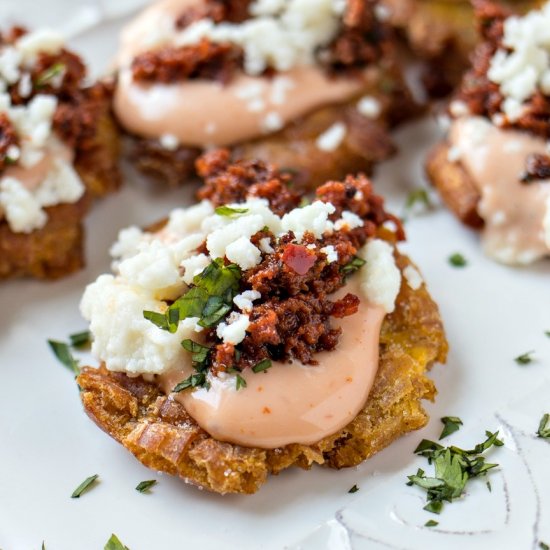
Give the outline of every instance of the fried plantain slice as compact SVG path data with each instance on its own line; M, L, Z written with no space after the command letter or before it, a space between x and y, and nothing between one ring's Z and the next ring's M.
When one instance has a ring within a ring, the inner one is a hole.
M96 424L130 451L144 465L179 477L190 483L218 493L255 493L266 480L268 474L276 474L292 465L308 470L314 463L334 468L354 466L378 452L400 436L425 425L429 419L420 402L424 399L433 400L437 390L426 374L433 363L446 361L447 344L438 308L423 285L417 290L410 289L404 277L394 313L386 317L381 331L379 368L373 387L365 405L353 421L341 430L313 445L294 444L275 449L249 448L216 440L198 426L181 404L162 393L155 383L109 371L103 366L98 369L86 367L77 380L81 390L81 398L86 412ZM397 264L402 272L411 263L408 258L397 254Z

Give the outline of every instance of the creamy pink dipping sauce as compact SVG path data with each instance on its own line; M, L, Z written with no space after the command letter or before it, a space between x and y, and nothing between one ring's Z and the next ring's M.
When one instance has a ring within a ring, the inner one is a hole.
M550 254L550 180L534 181L528 184L520 184L520 178L525 170L527 157L532 154L548 154L548 144L543 140L524 132L509 129L503 130L481 117L464 117L454 121L450 130L451 156L459 161L471 177L481 194L478 212L485 222L482 238L486 254L498 261L508 264L527 264Z
M236 391L234 376L223 379L212 377L210 390L200 389L170 395L184 405L187 411L205 431L217 439L247 446L274 448L293 443L312 444L336 432L352 421L365 404L378 368L379 333L386 313L382 307L370 305L362 299L358 313L337 321L333 325L342 327L343 333L335 351L317 353L318 366L305 366L296 362L290 364L276 363L264 373L255 373L249 368L242 373L248 387ZM168 394L176 384L192 373L189 363L179 371L174 371L157 377L162 389ZM342 296L349 291L361 297L359 285L353 281L334 295Z
M378 69L367 69L360 78L328 78L323 70L316 66L300 66L271 78L239 74L227 85L205 80L195 80L171 84L146 84L133 82L130 66L133 59L138 53L160 47L150 45L154 29L170 29L170 25L190 6L201 4L203 0L162 0L147 9L123 31L117 63L120 70L114 100L114 109L119 120L126 129L140 136L156 138L169 134L176 137L182 145L205 147L213 145L228 146L275 131L295 119L319 107L351 99L379 77Z

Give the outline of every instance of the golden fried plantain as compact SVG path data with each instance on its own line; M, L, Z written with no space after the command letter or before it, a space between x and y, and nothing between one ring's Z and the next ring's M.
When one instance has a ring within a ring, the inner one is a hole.
M425 166L428 179L437 189L446 205L464 224L479 230L484 224L483 219L479 216L477 208L481 196L470 176L459 162L450 162L449 157L450 145L444 142L435 147L428 155Z
M422 399L433 399L436 393L433 382L425 376L434 362L445 362L447 345L438 309L424 286L415 291L403 282L394 313L386 317L381 331L379 368L373 387L365 405L355 419L340 431L314 445L291 444L277 449L249 448L216 440L198 426L181 405L161 392L156 384L105 369L84 368L77 380L82 390L81 397L86 412L95 423L130 451L147 467L181 477L186 481L218 493L254 493L266 480L268 474L275 474L294 465L308 470L315 462L335 469L356 465L388 445L399 436L426 425L428 417L421 404ZM401 270L411 263L406 257L398 255L397 262Z

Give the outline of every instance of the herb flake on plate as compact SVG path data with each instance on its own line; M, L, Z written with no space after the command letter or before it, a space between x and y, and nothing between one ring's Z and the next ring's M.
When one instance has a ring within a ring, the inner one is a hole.
M430 519L425 523L425 527L434 527L438 525L440 523L432 519Z
M348 493L352 494L358 492L359 490L358 486L355 483L348 491Z
M149 493L151 488L155 485L157 484L157 480L144 480L146 481L141 481L135 488L135 490L141 493Z
M485 458L482 454L493 446L502 447L503 443L498 437L498 431L494 433L486 431L486 440L478 444L472 450L465 450L455 446L445 447L435 442L428 440L422 440L414 452L419 455L427 458L429 464L434 464L434 477L427 477L423 469L418 469L416 474L408 476L408 486L416 485L427 492L427 503L424 509L432 513L439 514L442 510L444 502L450 502L462 496L469 480L486 474L499 464L485 462Z
M367 263L366 261L360 257L354 256L352 260L341 268L341 272L346 276L348 276L352 274L358 270Z
M542 417L540 421L537 433L537 437L546 439L550 438L550 414L546 412Z
M76 378L80 374L80 370L78 362L73 356L70 349L69 345L63 342L52 340L48 340L48 344L56 357L59 361L61 363L70 370L72 371Z
M533 360L533 354L536 353L532 350L518 356L514 359L517 364L520 365L525 365L531 363Z
M418 204L423 210L427 210L431 209L433 205L432 205L428 191L424 188L418 188L409 192L405 202L404 209L404 215L402 216L405 220L411 214Z
M441 422L445 425L438 439L441 440L455 432L458 431L463 424L462 420L458 417L451 416L441 417Z
M104 547L104 550L129 550L129 548L124 545L123 544L118 538L115 534L112 534L110 538L107 542Z
M99 476L96 474L87 478L75 489L71 495L71 498L80 498L80 496L91 489L94 485Z
M451 266L455 267L459 267L461 268L467 266L468 263L465 257L460 253L453 253L453 254L449 256L448 261Z
M91 343L91 332L88 330L77 333L71 334L69 338L71 346L75 348L81 348L87 346Z

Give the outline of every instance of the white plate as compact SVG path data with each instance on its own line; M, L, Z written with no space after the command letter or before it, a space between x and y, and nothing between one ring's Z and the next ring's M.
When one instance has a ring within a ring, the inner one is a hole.
M109 267L108 248L120 228L133 223L144 225L192 199L190 190L162 191L130 184L121 193L98 204L88 222L88 269L55 284L24 281L2 283L0 290L0 405L0 549L5 550L38 550L43 540L48 550L101 550L113 531L132 550L181 549L366 549L521 549L536 548L539 540L550 542L550 444L533 436L542 413L550 411L550 340L543 332L550 329L550 266L547 261L529 269L510 269L492 263L481 255L476 236L459 225L443 208L407 222L409 243L404 247L419 264L444 317L451 347L448 364L432 370L439 392L436 404L427 406L433 420L424 430L408 435L357 468L339 471L316 468L309 472L294 469L272 478L256 495L222 497L197 490L176 479L149 471L84 416L71 375L50 355L45 339L61 338L86 327L77 310L83 286ZM412 452L422 437L436 438L441 430L440 416L459 415L465 427L447 441L466 446L482 439L485 429L501 430L507 445L490 454L502 467L491 476L493 491L489 493L483 481L469 484L467 498L446 506L435 529L422 527L432 516L422 510L424 496L418 489L405 486L406 476L427 463ZM426 119L397 133L403 154L380 169L375 185L388 196L391 208L399 214L408 191L424 183L421 168L423 154L437 138L436 126ZM18 21L46 21L72 30L85 28L107 14L96 8L115 3L20 0L2 0L0 14L24 14ZM73 40L74 46L88 57L97 72L105 68L114 50L119 19L96 26ZM80 499L68 498L75 487L88 475L100 474L100 484ZM152 478L160 480L149 496L133 490L138 482ZM449 265L446 258L457 251L466 255L468 266L460 270ZM535 349L535 362L522 367L514 363L514 356ZM124 9L136 0L115 4ZM89 14L85 20L77 13L83 9ZM347 494L355 483L360 492Z

